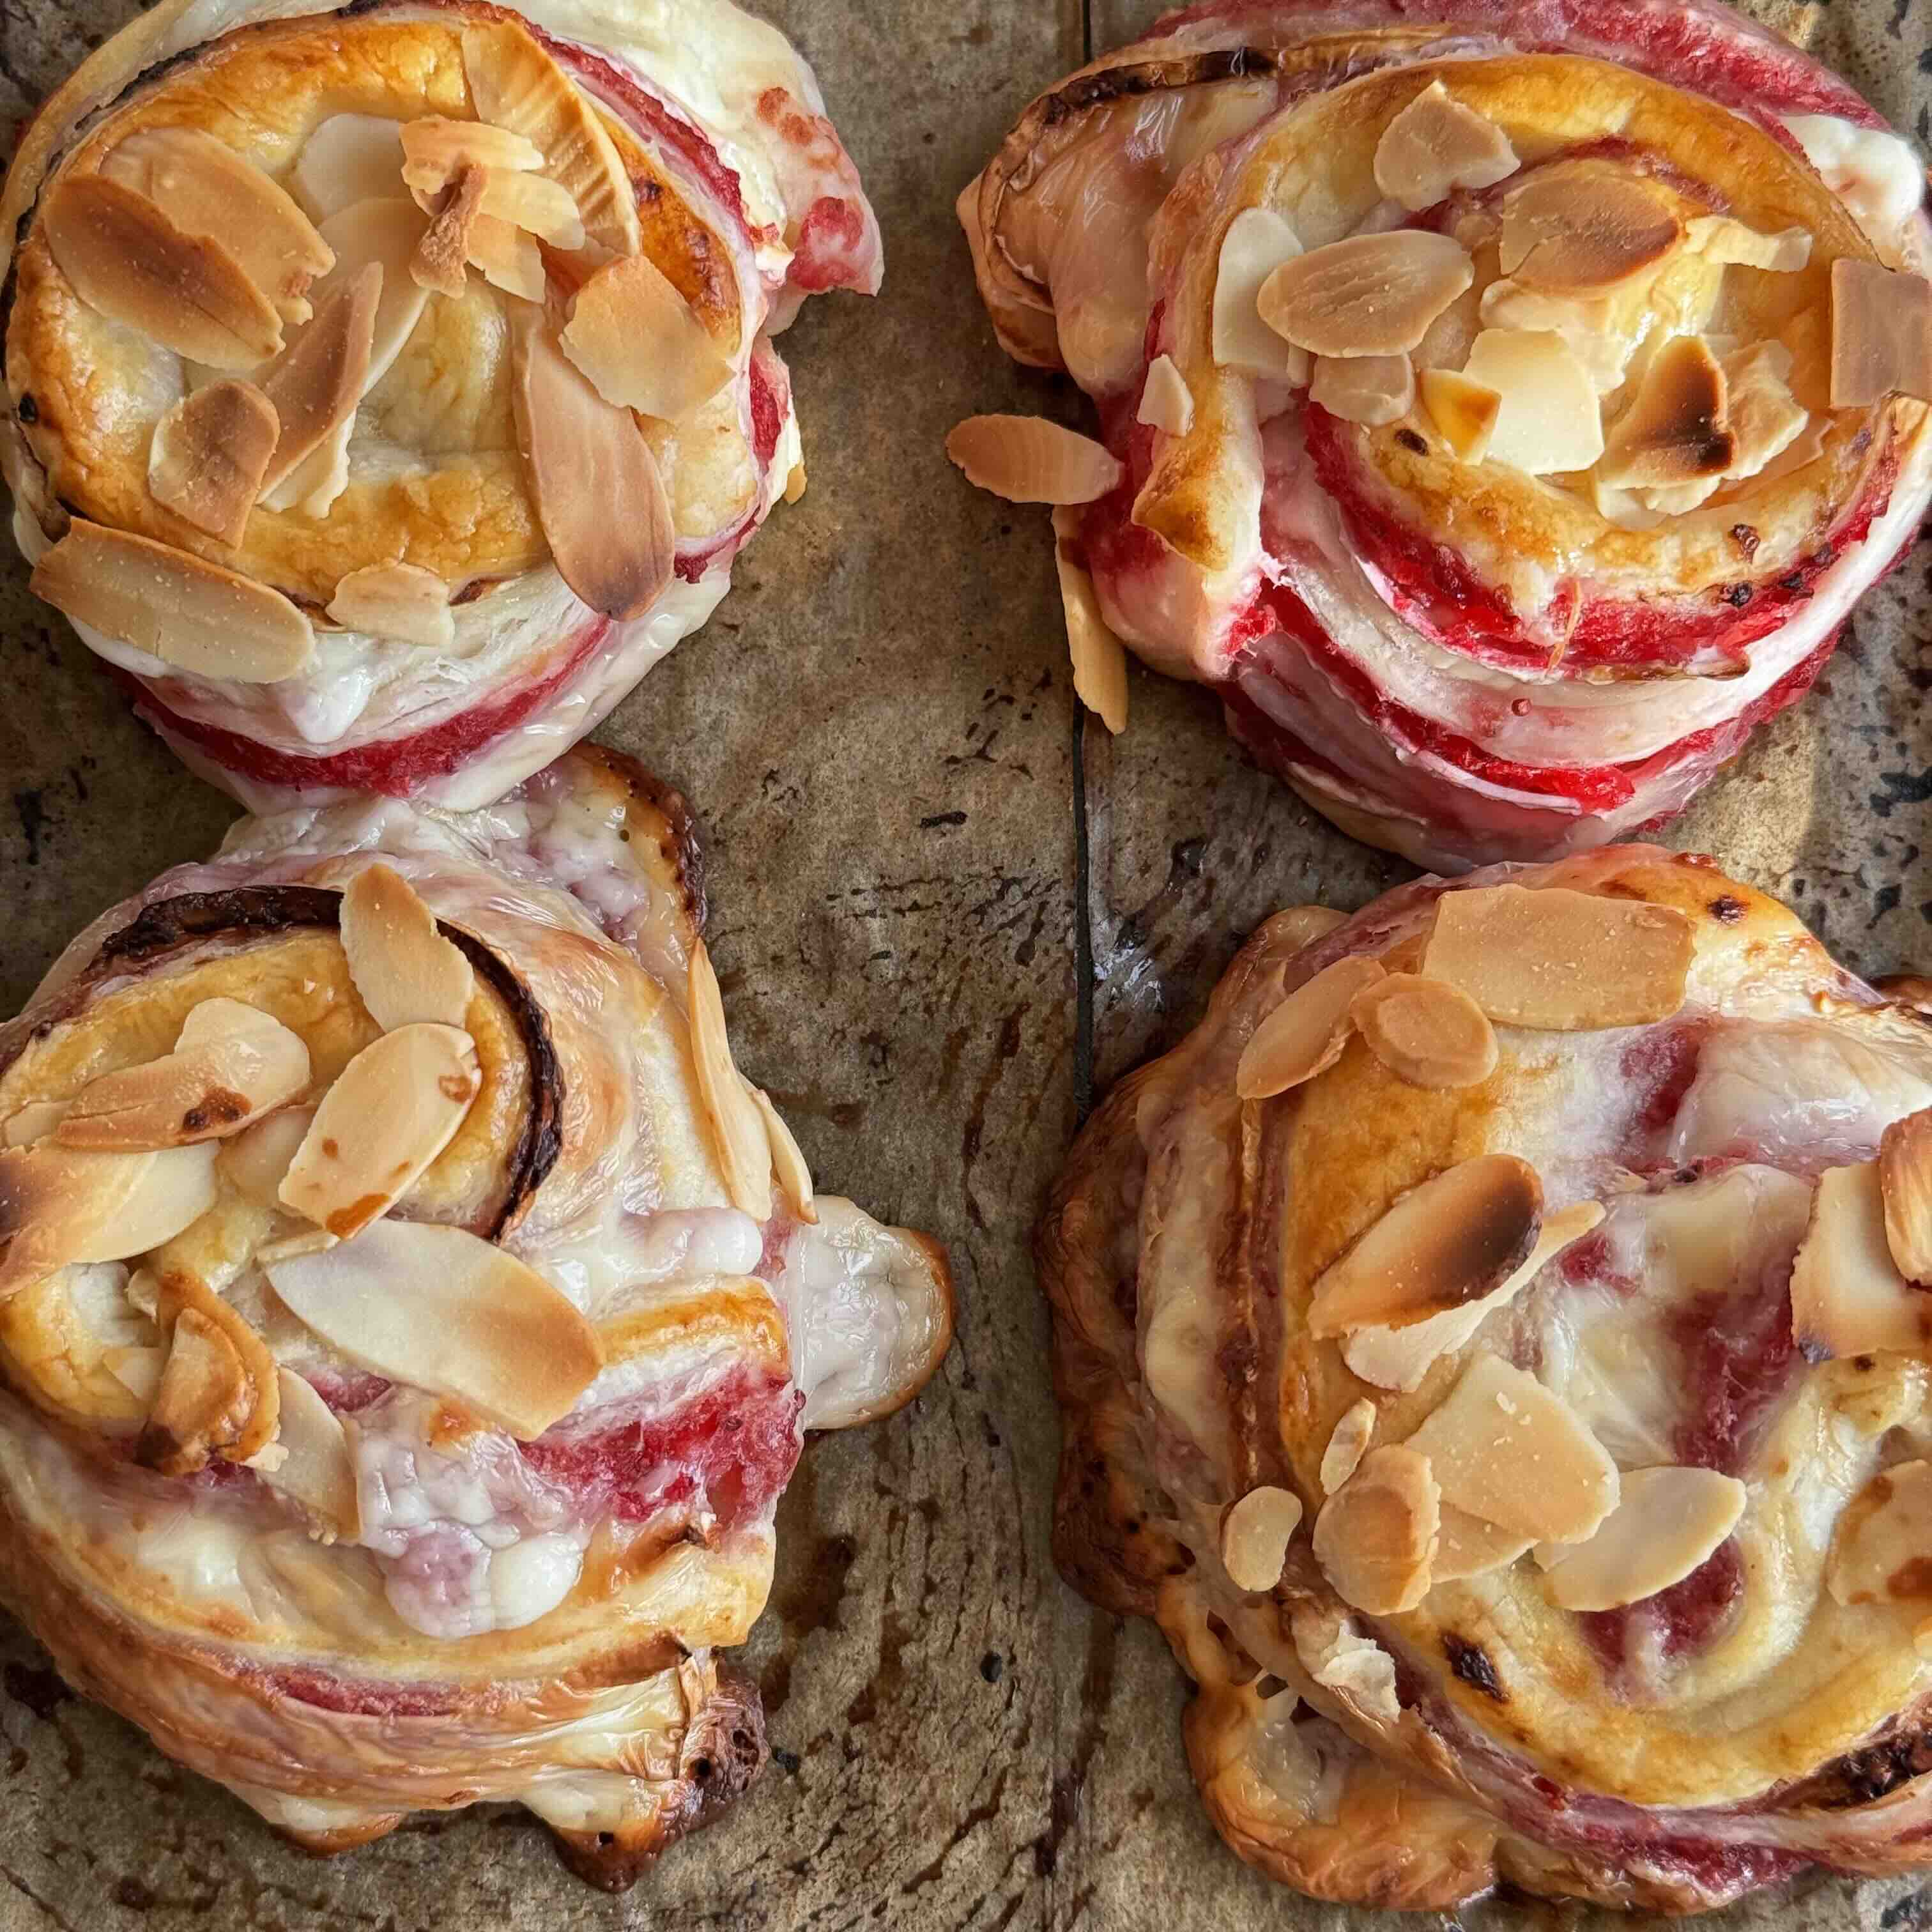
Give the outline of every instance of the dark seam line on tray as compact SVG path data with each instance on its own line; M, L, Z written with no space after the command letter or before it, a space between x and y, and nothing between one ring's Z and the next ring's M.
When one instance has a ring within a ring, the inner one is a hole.
M1074 1048L1074 1094L1077 1123L1084 1123L1094 1104L1094 971L1090 896L1090 878L1089 834L1084 768L1084 707L1076 695L1072 714L1072 754L1076 874L1074 932L1076 1005Z

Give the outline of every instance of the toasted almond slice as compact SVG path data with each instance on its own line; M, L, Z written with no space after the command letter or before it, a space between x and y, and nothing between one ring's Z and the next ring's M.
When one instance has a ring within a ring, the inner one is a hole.
M1732 482L1756 476L1798 440L1811 419L1786 384L1792 358L1782 344L1766 341L1733 352L1723 360L1727 396L1727 418L1735 451L1724 480Z
M1472 1304L1399 1327L1372 1326L1352 1331L1342 1343L1343 1360L1353 1374L1375 1387L1406 1393L1418 1388L1436 1360L1464 1347L1493 1312L1509 1304L1556 1255L1599 1225L1605 1213L1601 1204L1593 1201L1571 1204L1544 1220L1530 1253L1521 1264L1491 1293Z
M1854 1498L1839 1519L1826 1570L1826 1586L1834 1600L1841 1604L1896 1602L1922 1603L1932 1598L1932 1462L1910 1460L1880 1472Z
M1357 1400L1338 1419L1323 1454L1318 1472L1324 1493L1332 1494L1348 1481L1358 1468L1373 1435L1378 1417L1376 1406L1371 1399L1365 1397Z
M564 352L608 403L664 419L681 418L715 396L731 378L731 365L682 297L647 256L639 254L615 260L593 275L578 292L560 341Z
M1832 267L1830 406L1834 410L1870 407L1894 392L1932 402L1932 283L1922 275L1887 269L1874 262L1840 256Z
M214 1146L207 1143L148 1153L107 1154L66 1149L43 1142L0 1151L0 1300L38 1279L70 1263L124 1260L161 1246L200 1218L214 1201Z
M284 353L262 377L262 389L275 410L280 425L278 442L263 478L263 500L272 508L284 508L278 488L355 412L367 386L375 322L384 275L380 263L371 261L348 281L333 286L318 304L314 318L292 338Z
M512 17L488 25L466 26L463 33L463 62L478 113L490 124L520 133L541 152L542 171L568 193L592 241L619 255L633 255L642 245L636 191L596 106L568 77L520 21Z
M1687 245L1710 260L1724 264L1736 264L1781 273L1795 272L1808 266L1813 245L1813 236L1802 227L1790 227L1774 234L1765 234L1726 216L1702 216L1691 218L1684 224Z
M150 495L194 526L231 546L239 544L280 433L275 407L257 388L240 381L219 380L195 390L166 411L156 425L150 448L148 478Z
M1552 295L1525 286L1508 278L1500 278L1484 290L1478 308L1483 326L1522 332L1546 332L1558 334L1589 377L1594 392L1601 398L1622 387L1637 343L1633 326L1620 312L1616 298Z
M69 1100L32 1102L15 1111L0 1123L0 1147L28 1146L51 1136L72 1104Z
M1458 371L1425 368L1418 374L1417 382L1420 401L1431 422L1458 459L1473 464L1485 459L1501 410L1500 394Z
M102 1364L140 1404L143 1415L152 1408L158 1394L169 1352L162 1347L136 1345L110 1347L103 1352Z
M75 620L200 676L244 682L272 682L304 670L314 657L314 633L308 620L290 600L269 587L186 553L138 536L74 519L61 541L41 556L29 582L35 593Z
M358 1366L460 1403L521 1441L535 1440L570 1409L602 1370L604 1354L596 1330L566 1297L541 1275L498 1246L456 1227L385 1220L322 1253L274 1263L267 1271L276 1293L300 1321Z
M706 949L700 939L693 947L687 970L691 1042L698 1086L728 1195L734 1204L762 1224L771 1214L772 1148L764 1121L732 1061L720 988Z
M134 1450L134 1460L169 1476L185 1476L205 1468L212 1452L237 1443L254 1408L254 1388L234 1346L222 1327L191 1307L178 1315L153 1408Z
M1429 1592L1440 1520L1441 1492L1429 1460L1409 1447L1385 1447L1370 1451L1348 1480L1326 1502L1316 1518L1312 1540L1315 1555L1328 1580L1344 1602L1371 1616L1399 1614L1414 1609Z
M1922 1110L1887 1126L1881 1138L1878 1162L1887 1243L1900 1274L1916 1284L1932 1285L1932 1108Z
M634 416L605 402L562 353L554 334L533 314L524 319L518 335L513 398L519 444L525 458L542 525L560 575L584 603L621 622L640 616L671 583L676 542L668 500L654 458Z
M1441 1522L1436 1557L1432 1567L1432 1582L1439 1583L1475 1577L1511 1565L1532 1548L1532 1538L1498 1528L1445 1503L1441 1506Z
M1543 1193L1535 1170L1514 1156L1491 1153L1458 1162L1402 1194L1316 1281L1305 1319L1310 1334L1325 1340L1365 1328L1403 1328L1464 1307L1490 1294L1519 1268L1534 1248L1540 1222Z
M55 262L84 301L109 318L138 331L183 357L223 371L249 370L278 352L283 346L282 320L269 296L254 282L231 250L214 238L186 233L154 202L122 183L98 175L68 175L58 180L42 202L41 226Z
M1308 382L1311 368L1309 352L1286 341L1262 319L1258 306L1262 287L1276 268L1302 254L1301 244L1288 220L1272 209L1256 207L1243 209L1234 216L1225 233L1219 255L1213 309L1212 353L1216 365L1259 379L1284 381L1298 387Z
M1338 1692L1345 1704L1366 1719L1384 1725L1396 1723L1402 1714L1394 1658L1378 1643L1356 1629L1350 1617L1304 1604L1293 1611L1290 1624L1296 1652L1315 1683Z
M346 1241L385 1214L408 1190L453 1138L480 1088L481 1076L474 1045L467 1033L448 1025L414 1022L386 1033L354 1057L327 1091L278 1192L280 1204Z
M547 299L548 281L542 250L533 236L510 224L479 212L472 223L469 231L467 261L492 285L524 300L541 304Z
M1350 237L1291 260L1272 271L1262 285L1257 302L1262 320L1285 339L1320 356L1406 356L1420 344L1430 324L1472 283L1474 270L1468 252L1454 238L1414 229Z
M1680 334L1671 338L1649 357L1633 399L1610 436L1597 472L1610 487L1625 488L1670 487L1702 478L1720 478L1736 459L1736 446L1727 418L1728 391L1724 370L1701 337Z
M1889 1246L1880 1165L1874 1161L1828 1169L1820 1176L1806 1231L1794 1261L1790 1291L1793 1337L1808 1355L1846 1358L1881 1351L1920 1353L1932 1342L1932 1298L1915 1288L1899 1270Z
M1422 962L1422 972L1466 992L1493 1022L1551 1030L1581 1030L1649 1024L1673 1016L1683 1005L1696 943L1689 920L1677 908L1590 895L1558 886L1534 890L1506 885L1450 890L1442 894Z
M1467 994L1443 982L1407 974L1395 974L1372 983L1355 995L1350 1016L1376 1058L1406 1084L1427 1089L1448 1089L1476 1084L1488 1078L1497 1065L1498 1045L1489 1018Z
M1603 452L1604 440L1600 408L1591 376L1562 336L1551 331L1485 328L1475 338L1464 370L1467 380L1494 391L1501 400L1485 460L1504 463L1533 475L1588 469Z
M1377 146L1373 165L1376 182L1382 193L1412 212L1433 206L1459 188L1479 189L1493 185L1516 172L1520 164L1507 136L1492 122L1454 98L1438 79L1418 94L1385 127Z
M1186 435L1192 428L1194 411L1192 394L1179 368L1171 356L1162 353L1150 365L1136 416L1137 421L1174 437Z
M1623 1474L1617 1504L1588 1540L1558 1546L1547 1569L1546 1591L1560 1607L1578 1612L1602 1612L1644 1600L1692 1574L1729 1538L1742 1515L1748 1497L1744 1484L1734 1478L1706 1468L1664 1466Z
M1408 355L1341 357L1317 356L1314 363L1310 392L1310 400L1340 419L1372 427L1383 427L1400 421L1413 407L1416 394L1416 374Z
M1444 1501L1494 1526L1546 1542L1574 1542L1593 1534L1618 1502L1619 1480L1616 1467L1573 1408L1528 1373L1485 1352L1472 1360L1451 1394L1408 1438L1408 1448L1428 1458Z
M308 1227L264 1241L251 1257L254 1264L264 1269L275 1262L321 1252L338 1244L338 1238L324 1228Z
M794 1136L765 1090L745 1082L745 1088L760 1114L766 1132L773 1171L788 1208L798 1220L814 1225L818 1220L809 1168Z
M568 253L583 248L586 238L584 225L567 190L543 175L518 173L494 169L487 171L480 216L509 224Z
M1349 1006L1360 990L1384 976L1379 961L1367 956L1350 956L1330 964L1294 989L1260 1022L1244 1049L1236 1072L1236 1092L1244 1101L1269 1098L1302 1084L1330 1067L1339 1058L1352 1029Z
M386 1031L422 1022L460 1029L466 1020L474 992L474 970L461 950L440 932L435 915L406 879L387 864L377 861L358 872L342 894L340 934L352 979L365 1008Z
M1592 294L1618 287L1659 266L1684 241L1684 227L1675 210L1651 183L1610 163L1586 161L1557 164L1538 170L1505 197L1498 247L1502 273L1532 288L1558 294Z
M420 566L399 562L362 568L339 579L326 614L345 628L446 651L454 645L454 626L448 584L434 572Z
M466 290L466 266L474 224L480 217L489 175L483 168L472 165L464 167L447 187L411 262L410 273L418 286L457 298Z
M1068 556L1066 545L1072 541L1076 526L1070 512L1054 511L1055 559L1076 697L1088 710L1099 716L1110 733L1117 736L1126 729L1130 700L1125 646L1106 622L1090 574Z
M1099 442L1042 418L994 415L969 418L956 424L946 438L946 453L972 484L1010 502L1075 505L1094 501L1117 488L1124 474L1120 464Z
M142 1150L226 1138L301 1093L310 1078L310 1054L300 1037L271 1016L234 999L203 1001L190 1016L200 1024L192 1034L186 1027L173 1053L98 1077L80 1091L55 1135L59 1145L98 1150Z
M1271 1591L1281 1575L1288 1544L1304 1513L1300 1500L1294 1492L1276 1486L1263 1486L1251 1490L1228 1507L1222 1518L1220 1546L1223 1567L1237 1588L1250 1593Z
M268 1486L298 1504L330 1538L355 1540L360 1530L359 1496L346 1425L305 1379L284 1366L278 1372L280 1407L277 1446L284 1452L272 1468L260 1472Z
M333 266L333 252L295 201L262 171L204 130L183 126L145 128L117 142L103 162L100 172L163 208L176 226L190 236L210 238L230 250L245 274L277 309L285 324L305 322L310 314L307 293L311 283Z
M511 172L539 170L544 164L544 154L535 143L516 130L483 121L460 121L440 116L424 116L402 124L400 132L403 170L427 177L422 190L432 203L451 182L469 166Z
M1651 508L1646 499L1653 493L1628 491L1612 488L1593 471L1589 478L1592 500L1599 514L1617 528L1640 532L1659 528L1666 519L1664 512Z
M314 1119L314 1107L290 1107L272 1113L220 1144L218 1160L220 1172L246 1200L265 1208L278 1209L280 1186Z
M429 292L416 284L410 269L430 221L413 202L393 194L352 203L324 220L321 231L336 251L337 265L326 285L328 289L349 284L372 263L381 268L381 282L374 320L364 394L383 377L413 333L426 307Z
M292 177L296 191L328 242L327 224L330 218L360 202L395 196L404 158L400 140L403 123L393 118L346 112L328 118L314 129L296 160Z

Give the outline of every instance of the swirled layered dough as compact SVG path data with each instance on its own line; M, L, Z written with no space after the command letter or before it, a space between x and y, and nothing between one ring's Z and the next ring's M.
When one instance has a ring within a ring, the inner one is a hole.
M518 1799L556 1828L567 1858L602 1884L627 1884L666 1842L742 1790L766 1756L757 1690L722 1659L760 1614L772 1577L774 1512L808 1428L841 1427L896 1408L932 1373L951 1334L949 1276L936 1246L814 1190L803 1158L768 1099L735 1070L704 941L696 854L682 804L626 759L580 748L487 812L460 816L392 802L242 820L214 860L170 872L76 939L0 1045L0 1588L70 1678L305 1845L334 1850L380 1835L415 1810Z
M37 586L134 685L152 722L251 803L374 790L462 807L488 802L580 736L722 596L733 558L776 500L805 480L787 377L770 343L811 290L878 286L877 226L807 70L780 36L722 0L622 14L458 4L350 10L174 0L107 44L42 110L8 179L7 474Z
M1048 470L996 418L955 434L969 475L1024 499L1052 500L1082 689L1119 688L1117 639L1154 668L1216 686L1242 743L1345 830L1436 866L1550 856L1660 822L1817 676L1851 604L1910 545L1932 495L1932 252L1922 163L1846 85L1790 46L1718 7L1458 7L1198 6L1035 101L960 202L983 298L1010 353L1070 373L1097 405L1103 446L1086 465Z
M1190 1762L1217 1828L1243 1858L1323 1898L1447 1910L1496 1886L1677 1912L1708 1908L1811 1867L1880 1875L1922 1868L1932 1790L1932 1603L1926 1580L1932 1261L1932 1040L1924 1017L1840 968L1790 912L1701 860L1635 845L1400 888L1352 917L1306 908L1268 920L1237 957L1191 1036L1122 1083L1084 1132L1053 1193L1039 1239L1066 1425L1055 1545L1069 1576L1106 1606L1156 1617L1197 1687L1184 1726Z

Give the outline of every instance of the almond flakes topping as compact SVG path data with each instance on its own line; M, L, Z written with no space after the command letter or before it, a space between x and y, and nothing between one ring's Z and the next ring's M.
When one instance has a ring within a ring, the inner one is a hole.
M1642 1468L1622 1474L1617 1504L1587 1540L1558 1546L1546 1564L1547 1594L1560 1607L1577 1612L1603 1612L1646 1600L1687 1577L1707 1561L1735 1528L1748 1502L1744 1484L1709 1468L1673 1466Z
M1922 1603L1932 1599L1932 1463L1915 1459L1880 1472L1852 1500L1839 1519L1827 1568L1826 1584L1834 1600L1841 1604L1894 1602Z
M1648 182L1616 166L1598 161L1561 163L1538 170L1504 199L1499 246L1502 273L1536 290L1561 295L1593 294L1619 286L1663 262L1684 241L1684 226L1672 208Z
M1459 460L1476 464L1485 460L1499 413L1502 398L1498 392L1460 373L1448 370L1423 369L1416 378L1420 401L1432 424Z
M1879 1162L1869 1162L1828 1169L1819 1177L1808 1226L1794 1261L1790 1288L1793 1337L1808 1355L1845 1358L1880 1351L1921 1353L1932 1340L1932 1298L1915 1289L1898 1268L1890 1248Z
M454 642L454 622L448 586L436 574L421 566L399 562L363 567L338 579L326 615L351 631L448 651Z
M1216 365L1254 378L1285 381L1297 387L1310 380L1310 358L1307 351L1288 343L1262 319L1257 306L1262 286L1277 268L1302 254L1301 244L1287 219L1270 208L1249 208L1239 212L1228 224L1220 250L1213 306L1212 355Z
M267 1486L296 1503L313 1519L328 1540L356 1538L360 1530L359 1496L346 1425L305 1379L284 1366L278 1371L280 1412L275 1446L283 1452L273 1466L258 1472Z
M1686 242L1690 248L1713 261L1784 273L1795 272L1808 266L1813 245L1812 235L1801 227L1790 227L1774 234L1765 234L1727 216L1701 216L1690 218L1685 224Z
M1193 398L1185 379L1171 356L1162 354L1150 364L1136 420L1172 436L1184 436L1191 430L1194 412Z
M745 1088L763 1120L767 1135L773 1172L788 1208L796 1219L807 1224L816 1224L818 1219L809 1168L794 1136L765 1090L745 1081Z
M1561 334L1551 331L1486 328L1474 338L1463 372L1466 380L1496 392L1500 402L1484 457L1534 476L1588 469L1603 452L1604 437L1600 407L1590 374Z
M1679 335L1671 338L1648 358L1632 400L1610 435L1597 472L1607 484L1618 488L1660 488L1724 476L1736 459L1736 443L1727 421L1727 384L1724 370L1700 336Z
M190 1307L178 1313L152 1409L134 1450L135 1461L171 1477L189 1475L206 1467L212 1452L232 1446L238 1441L254 1406L254 1391L237 1351L224 1330L200 1312Z
M1932 403L1932 283L1922 275L1889 270L1873 262L1840 256L1832 266L1830 405L1833 410L1870 407L1894 392Z
M296 159L292 177L296 190L322 230L332 217L362 202L394 196L404 158L400 140L403 123L390 118L345 112L326 118L312 130Z
M1442 1582L1469 1579L1510 1566L1532 1547L1532 1538L1498 1528L1446 1503L1442 1505L1436 1555L1432 1567L1432 1582Z
M682 296L646 254L640 254L615 260L597 272L578 292L560 339L562 350L608 403L668 421L682 418L710 399L731 379L731 364Z
M471 166L511 172L539 170L543 166L543 153L533 142L517 131L482 121L460 121L440 116L422 116L402 124L400 131L403 172L412 192L432 202L463 170ZM406 178L412 172L418 178L412 182Z
M471 223L469 231L467 261L493 286L529 302L542 303L547 297L548 281L542 253L533 236L511 224L480 212Z
M1378 1414L1373 1400L1365 1397L1356 1400L1337 1420L1322 1456L1318 1477L1324 1494L1332 1494L1348 1480L1359 1466L1372 1437Z
M373 261L326 294L311 320L292 338L282 356L262 376L261 388L277 413L280 428L276 446L263 477L262 497L272 508L286 507L278 499L278 487L355 412L365 390L384 271Z
M1076 527L1068 511L1057 508L1054 515L1056 562L1076 694L1087 710L1100 717L1109 732L1117 736L1126 728L1129 697L1126 649L1105 620L1090 574L1070 559L1066 548Z
M1433 206L1459 188L1477 190L1492 186L1514 173L1520 164L1507 136L1494 122L1453 98L1438 79L1419 93L1388 123L1378 143L1372 166L1380 191L1413 213Z
M194 391L170 408L157 424L150 446L148 478L150 495L193 526L232 547L240 544L280 433L274 406L254 385L221 380Z
M1472 282L1474 270L1467 250L1451 238L1413 229L1349 237L1292 259L1276 268L1262 284L1257 303L1262 320L1285 339L1319 356L1404 356L1419 346L1430 326Z
M1370 1451L1348 1481L1328 1499L1316 1518L1312 1538L1314 1552L1328 1580L1345 1603L1370 1616L1396 1615L1415 1609L1429 1592L1440 1521L1441 1492L1428 1458L1409 1447L1386 1447Z
M1289 1542L1304 1514L1300 1499L1292 1492L1276 1486L1263 1486L1251 1490L1228 1507L1222 1519L1220 1547L1223 1567L1237 1588L1250 1593L1271 1591L1281 1575Z
M975 486L1010 502L1067 506L1094 502L1118 487L1124 473L1120 464L1100 443L1042 418L990 414L969 418L956 424L946 437L946 454Z
M1932 1285L1932 1109L1924 1109L1889 1124L1882 1134L1877 1162L1888 1246L1901 1275L1915 1284Z
M729 1198L735 1206L762 1224L771 1214L772 1149L765 1123L732 1060L719 986L706 946L700 939L694 945L688 962L687 988L691 1042L698 1090Z
M405 878L386 863L377 862L358 872L343 892L340 916L340 938L352 980L366 1010L386 1032L422 1022L460 1030L465 1023L474 992L474 970L461 950L440 933L434 914Z
M1354 997L1350 1015L1372 1054L1405 1083L1426 1089L1450 1089L1476 1084L1488 1078L1497 1064L1498 1046L1491 1022L1467 994L1442 982L1410 974L1394 974L1370 985Z
M1258 1024L1243 1051L1236 1072L1236 1091L1244 1101L1269 1098L1304 1083L1332 1065L1339 1058L1352 1028L1349 1007L1359 992L1385 975L1379 961L1368 956L1351 956L1330 964L1294 988Z
M1441 895L1422 962L1423 973L1466 992L1492 1022L1551 1030L1581 1030L1642 1024L1670 1018L1682 1007L1695 944L1690 921L1679 910L1635 900L1604 898L1559 887L1533 889L1508 885L1450 890Z
M146 1153L100 1153L64 1148L42 1142L0 1151L0 1300L40 1277L72 1263L124 1260L160 1246L199 1220L215 1200L214 1144L205 1143Z
M1416 374L1408 356L1318 356L1314 363L1310 392L1310 400L1340 419L1372 427L1384 427L1400 421L1412 408L1416 396Z
M280 1208L280 1186L314 1119L313 1106L297 1106L278 1110L220 1143L217 1161L220 1173L245 1200L272 1210Z
M410 273L418 287L453 297L462 296L467 289L466 267L472 230L480 216L489 173L482 167L470 164L463 167L445 190L412 259Z

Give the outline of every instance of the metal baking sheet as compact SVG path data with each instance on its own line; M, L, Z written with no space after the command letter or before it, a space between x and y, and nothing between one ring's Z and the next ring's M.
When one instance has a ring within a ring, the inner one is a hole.
M579 1932L579 1928L1015 1928L1314 1932L1371 1919L1300 1900L1240 1866L1208 1827L1180 1754L1181 1676L1153 1628L1095 1612L1056 1578L1046 1544L1058 1432L1028 1238L1045 1186L1092 1095L1186 1028L1241 936L1277 904L1364 902L1406 869L1342 838L1240 760L1205 695L1135 672L1127 735L1084 729L1072 705L1045 517L973 494L944 461L941 439L958 416L986 408L1077 412L1077 397L1006 362L976 302L951 200L1034 92L1154 16L1136 0L763 0L810 56L884 221L888 267L883 298L814 302L783 344L799 394L812 487L750 547L718 616L656 670L603 731L688 793L706 835L716 953L742 1065L778 1098L822 1181L947 1242L961 1288L960 1342L921 1402L885 1426L812 1444L782 1508L777 1584L748 1651L770 1714L771 1770L721 1824L677 1846L628 1898L604 1898L566 1875L536 1822L514 1810L427 1820L333 1862L291 1851L236 1802L169 1764L119 1720L68 1696L29 1638L0 1622L0 1932ZM1828 676L1672 832L1794 902L1841 956L1868 974L1932 963L1932 545L1863 606ZM134 724L89 655L29 598L10 545L0 576L7 689L0 718L0 1001L16 1007L73 929L158 870L210 848L234 812ZM1928 141L1930 0L1828 0L1814 43L1898 123ZM0 5L0 111L19 116L133 10L119 0L5 0ZM1932 1925L1932 1888L1820 1881L1721 1914L1718 1924L1910 1932ZM1598 1919L1496 1904L1468 1916L1484 1927Z

